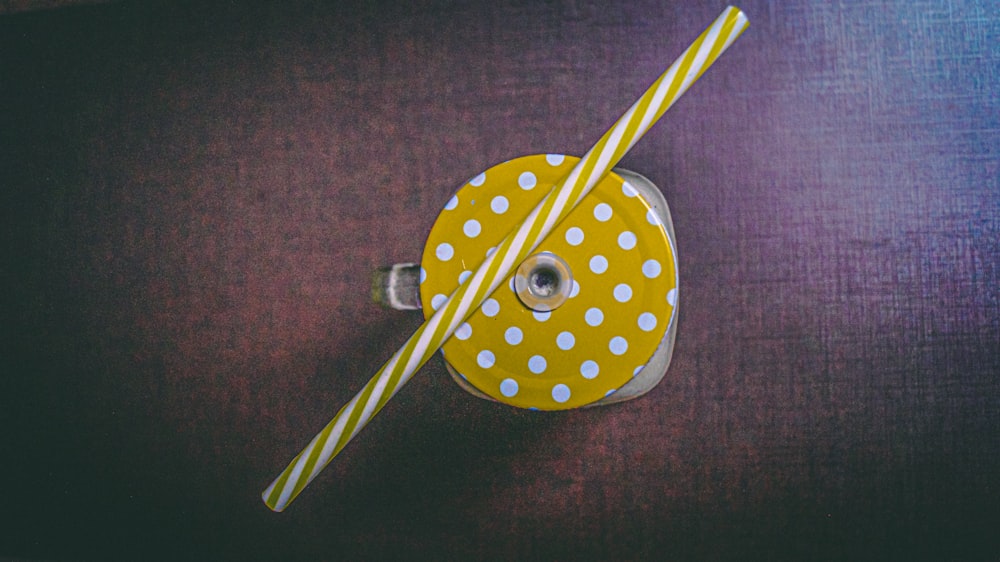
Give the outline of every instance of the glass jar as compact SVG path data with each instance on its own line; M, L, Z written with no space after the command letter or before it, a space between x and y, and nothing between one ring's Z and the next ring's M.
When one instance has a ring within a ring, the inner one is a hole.
M667 204L656 185L637 173L617 168L605 177L505 280L441 347L448 369L458 386L478 397L528 409L555 410L611 404L642 396L660 382L668 369L676 337L678 279L673 227ZM377 272L372 291L376 301L400 310L421 310L428 319L460 283L464 281L580 159L550 154L521 157L498 165L472 178L444 205L428 237L420 264L398 264Z

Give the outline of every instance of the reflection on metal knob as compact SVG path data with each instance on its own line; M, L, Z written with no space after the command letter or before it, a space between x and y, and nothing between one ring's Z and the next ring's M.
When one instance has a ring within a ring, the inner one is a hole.
M522 303L530 309L540 312L546 312L554 310L564 303L569 297L573 286L572 273L564 260L552 253L545 252L528 257L522 262L517 271L514 278L515 292Z

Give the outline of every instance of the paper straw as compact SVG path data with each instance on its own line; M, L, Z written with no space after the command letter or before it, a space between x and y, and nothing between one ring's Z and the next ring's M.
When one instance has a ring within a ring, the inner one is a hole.
M302 490L441 346L454 331L503 281L510 272L533 251L551 231L593 188L637 141L690 86L732 43L748 25L748 20L738 8L728 7L637 101L553 189L520 225L505 238L469 279L462 283L438 309L389 360L358 394L352 398L262 494L265 504L274 511L282 511Z

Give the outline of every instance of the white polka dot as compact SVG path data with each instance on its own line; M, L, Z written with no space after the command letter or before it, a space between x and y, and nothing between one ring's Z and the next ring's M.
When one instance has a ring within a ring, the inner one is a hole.
M569 400L571 394L570 390L568 386L564 384L558 384L553 387L551 392L553 400L559 403L563 403Z
M631 198L636 197L638 194L637 190L626 181L622 186L622 191L625 196Z
M644 367L644 365L638 365L633 371L632 375L633 377L639 374L639 372L641 372Z
M532 315L536 320L540 322L544 322L548 320L551 315L551 311L532 311Z
M518 384L515 380L510 378L506 378L501 382L500 387L500 391L503 396L507 397L511 397L515 396L518 392L519 388Z
M620 234L618 238L618 246L625 250L630 250L634 248L637 242L635 234L629 231L625 231Z
M491 368L495 363L495 356L492 351L486 350L481 350L477 356L477 364L481 367L485 369Z
M515 283L515 279L513 275L509 280L508 285L511 291L516 292Z
M642 271L645 277L652 279L658 277L661 272L661 265L657 260L653 259L649 259L643 263L642 267Z
M482 186L486 179L485 171L475 177L468 182L474 186Z
M586 311L585 316L585 320L589 326L599 326L603 322L604 316L602 311L598 308L591 308Z
M583 377L587 379L593 379L598 375L600 370L598 365L595 361L591 360L587 360L582 363L580 368L580 372Z
M543 356L539 355L534 355L529 359L528 363L528 367L531 372L535 374L541 374L546 370L547 366L547 361Z
M531 190L536 186L537 182L536 176L530 171L525 172L521 173L518 179L518 183L521 188L525 190Z
M498 195L492 199L491 204L491 210L496 214L504 214L508 210L509 206L509 202L507 198L502 195Z
M449 261L453 257L454 253L454 248L450 244L445 242L438 245L436 249L436 256L439 260L444 261Z
M590 259L589 266L591 271L597 274L603 274L607 270L608 266L608 261L604 256L600 255L596 255Z
M492 317L496 316L499 312L500 308L499 303L494 299L491 298L486 300L483 304L481 309L484 314L488 317Z
M560 165L564 160L566 156L559 154L546 154L546 161L549 165L556 166Z
M638 325L642 330L647 332L652 331L656 327L657 323L657 319L655 315L648 312L643 312L638 318Z
M424 283L426 281L427 275L426 271L422 266L420 269L420 283Z
M648 223L655 226L660 226L661 222L658 216L653 209L648 209L646 217Z
M523 339L523 334L522 330L516 327L509 327L505 332L504 336L507 343L511 345L518 345Z
M614 296L617 301L622 303L627 302L632 299L632 288L627 284L618 284L614 289Z
M497 248L495 245L487 250L486 254L485 254L487 258L491 256L496 252Z
M565 238L568 243L573 246L578 246L583 242L584 238L584 232L579 227L573 227L568 229L565 235Z
M615 393L617 389L610 389L612 390L607 391L605 395L605 397L610 396Z
M465 270L460 274L458 278L459 284L464 283L472 274L472 272L468 270Z
M456 330L454 334L457 339L462 340L468 340L472 334L472 330L471 326L467 323L462 323Z
M677 288L672 288L667 294L666 301L672 306L676 306L677 294Z
M453 195L447 203L444 208L444 209L449 211L454 209L458 206L459 200L457 195Z
M595 207L594 212L594 216L597 220L601 222L605 222L609 220L613 214L612 209L608 204L604 203L600 203Z
M431 303L432 309L436 310L447 300L447 296L443 294L437 294L432 297Z
M575 344L575 337L571 332L565 331L559 334L556 339L557 346L562 350L569 350L573 348Z
M470 238L474 238L478 236L481 232L481 226L479 222L474 219L470 219L464 223L463 228L463 232L466 236Z
M578 281L574 280L573 281L573 286L569 295L569 298L573 298L575 297L579 294L580 290L580 285Z
M627 351L628 347L628 343L626 339L620 336L616 336L610 340L609 344L609 348L611 352L615 355L623 355Z

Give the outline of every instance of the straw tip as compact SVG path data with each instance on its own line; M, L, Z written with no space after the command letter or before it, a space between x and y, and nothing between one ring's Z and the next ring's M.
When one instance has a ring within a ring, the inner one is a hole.
M286 506L272 504L265 500L264 503L272 512L279 513L283 512Z
M741 9L733 5L729 5L726 9L724 13L724 17L731 17L736 19L739 27L746 27L749 23L748 17L746 15Z
M272 498L272 488L270 487L263 491L261 495L263 502L268 508L274 512L283 512L287 504L279 503L277 499Z

